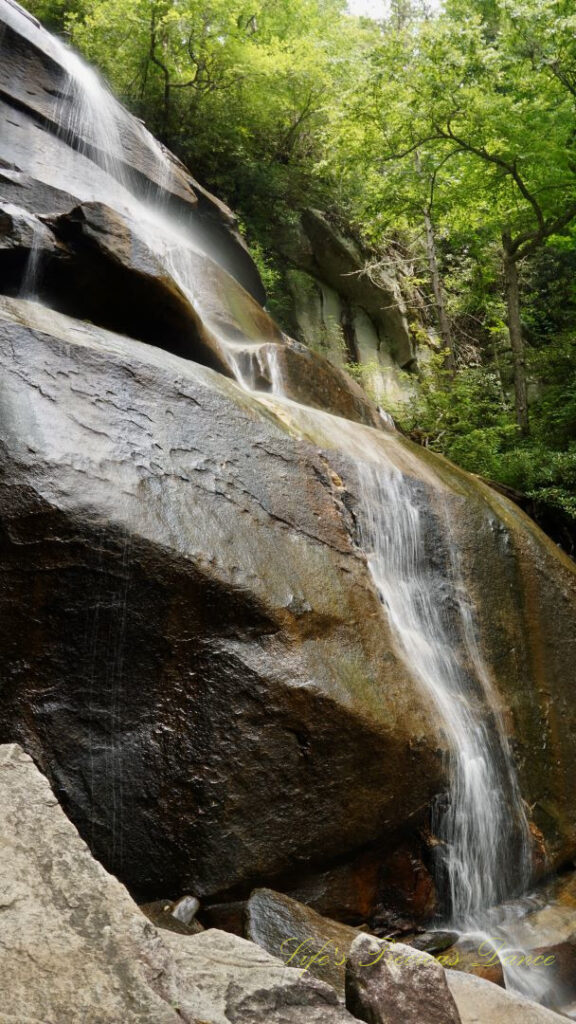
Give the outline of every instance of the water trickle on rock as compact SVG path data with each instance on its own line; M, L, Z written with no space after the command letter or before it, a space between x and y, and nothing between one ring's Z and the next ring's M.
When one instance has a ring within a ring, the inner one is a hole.
M363 507L361 533L370 568L403 660L429 696L438 712L450 749L450 791L444 804L437 804L434 826L445 850L440 867L446 873L452 923L461 928L479 927L487 910L516 892L521 892L530 883L530 855L529 832L509 745L502 725L492 685L478 645L473 608L464 591L455 545L451 539L448 510L439 525L446 545L441 566L436 567L426 535L435 517L426 494L417 494L416 483L393 466L358 463ZM426 517L421 514L419 502L426 503Z
M473 605L465 590L441 487L425 488L387 456L385 444L400 445L392 437L372 432L379 440L368 452L368 432L353 423L289 402L276 346L265 346L255 338L234 339L221 332L211 310L201 312L227 353L227 360L239 383L253 392L280 417L290 419L298 435L333 448L345 441L355 457L361 492L360 537L400 657L429 698L440 719L449 747L450 791L436 807L435 826L443 851L438 874L445 877L452 923L461 929L483 932L490 924L489 909L528 886L530 881L530 852L529 831L510 749L479 641ZM59 116L67 142L105 170L111 181L110 206L128 215L142 239L194 308L200 305L193 254L213 256L198 238L170 216L159 196L170 188L173 167L159 143L141 126L160 187L143 198L135 188L121 128L121 108L93 70L63 44L58 44L62 63L69 76L68 89L62 93ZM258 394L263 380L273 398ZM442 550L431 552L438 537Z

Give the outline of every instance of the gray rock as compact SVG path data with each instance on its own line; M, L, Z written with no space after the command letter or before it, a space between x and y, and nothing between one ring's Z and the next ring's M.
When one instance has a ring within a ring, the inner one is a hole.
M196 897L189 895L184 895L172 905L171 912L174 917L185 924L190 925L195 918L200 908L200 902Z
M247 904L247 937L290 966L306 971L333 986L340 996L344 997L346 961L351 946L359 932L355 929L323 917L310 908L285 895L266 889L258 889L253 892Z
M0 986L3 1014L21 1024L29 1020L48 1024L117 1024L121 1021L133 1024L147 1020L167 1024L181 1020L163 993L164 978L170 975L170 950L164 946L155 929L137 909L124 888L95 861L60 808L45 779L39 774L30 758L14 745L0 747L0 801L2 808L2 829L0 837L0 895L1 921ZM193 985L188 997L198 996L198 1006L202 1001Z
M346 968L346 1004L353 1015L369 1024L438 1024L460 1024L460 1017L448 986L444 969L430 955L399 943L393 944L362 934L355 941L351 949Z
M313 1024L350 1024L355 1020L338 1001L336 994L330 986L306 973L289 967L252 943L237 936L215 930L210 930L186 940L167 932L166 938L174 956L174 970L178 977L180 986L185 988L188 981L199 988L211 1007L210 1024ZM187 1005L181 1001L180 1006L185 1009Z
M156 930L140 912L123 887L94 860L30 758L16 745L0 746L0 803L2 807L2 831L0 837L0 906L2 921L0 962L1 1024L178 1024L260 1024L265 1020L273 1024L345 1024L352 1021L329 986L284 965L251 943L215 930L190 938Z
M493 983L473 975L447 970L446 975L449 987L458 1009L462 1024L558 1024L562 1021L566 1024L566 1018L533 1002L519 994L504 990Z

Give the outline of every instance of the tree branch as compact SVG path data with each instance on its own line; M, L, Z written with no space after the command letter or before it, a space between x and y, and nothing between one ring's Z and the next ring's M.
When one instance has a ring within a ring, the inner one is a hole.
M508 176L512 177L522 195L533 209L540 227L544 228L545 220L543 212L538 202L528 189L517 169L517 163L515 159L511 164L502 158L490 153L485 147L475 145L455 134L451 127L450 121L448 121L446 130L438 126L438 132L441 137L457 143L462 150L472 153L487 162L491 163L505 171Z

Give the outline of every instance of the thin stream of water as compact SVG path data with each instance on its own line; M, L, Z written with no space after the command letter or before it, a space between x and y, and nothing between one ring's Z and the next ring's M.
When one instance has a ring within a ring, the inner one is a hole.
M489 925L489 909L528 886L530 879L530 848L528 828L509 745L500 717L490 677L481 652L472 604L464 592L457 547L451 535L448 510L435 516L447 544L443 565L431 565L427 530L435 515L428 505L422 515L425 495L416 493L415 484L380 453L375 458L357 460L362 506L361 536L369 567L397 643L399 654L438 712L450 749L450 790L447 803L437 808L436 827L445 849L442 868L447 881L452 922L460 929L485 934ZM194 307L198 301L192 256L202 247L171 219L152 193L146 202L133 194L119 126L119 106L92 69L61 43L62 63L70 77L71 88L61 102L59 116L67 136L86 140L85 154L100 164L119 188L115 199L138 225L139 233ZM249 342L235 353L228 342L229 357L239 382L251 390L260 378L269 380L272 394L281 400L284 392L280 361L274 347L242 356L251 347ZM159 144L142 127L142 136L159 168L158 180L168 187L173 169ZM305 410L311 424L326 422L326 414ZM29 288L38 268L31 261ZM121 643L114 656L121 667ZM354 423L342 429L354 435ZM510 976L510 983L519 986L518 980Z
M436 832L445 845L444 863L450 894L451 922L461 928L478 928L485 910L526 887L530 880L528 829L508 744L496 714L491 684L480 655L469 601L465 600L453 544L448 544L447 564L434 572L424 531L433 520L429 506L424 520L407 476L394 467L358 463L363 508L362 541L368 556L368 563L403 659L437 708L450 747L450 791L447 807L440 807L436 814Z

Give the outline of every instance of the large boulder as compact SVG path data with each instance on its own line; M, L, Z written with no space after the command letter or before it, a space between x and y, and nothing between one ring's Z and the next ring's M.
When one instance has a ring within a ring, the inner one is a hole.
M0 903L2 914L2 945L0 959L0 988L2 992L2 1010L8 1020L33 1023L66 1021L75 1024L116 1024L121 1020L131 1024L151 1019L160 1024L174 1024L182 1019L170 1001L179 984L172 968L173 954L130 898L123 886L97 863L62 811L47 782L36 769L31 759L16 745L0 746L0 798L2 806L2 828L0 834ZM207 1006L194 983L186 985L186 1000L201 1012ZM197 1014L186 1013L183 1019L193 1024Z
M447 970L446 975L451 993L459 1012L462 1024L529 1024L566 1024L566 1017L537 1004L520 994L504 990L491 982L470 974Z
M0 836L0 905L2 912L2 949L0 957L0 986L2 993L1 1024L57 1024L140 1024L146 1020L159 1024L255 1024L265 1020L271 1024L346 1024L354 1019L338 1004L336 994L326 985L285 965L247 941L214 931L192 938L156 930L131 900L125 889L96 862L59 806L45 779L39 774L30 758L14 745L0 747L0 799L2 806L2 830Z
M380 837L389 847L422 815L444 783L444 743L433 710L398 654L360 547L356 523L361 506L355 460L361 452L401 465L428 511L429 544L435 548L439 585L446 551L445 516L462 542L464 578L470 587L486 581L477 598L488 652L508 669L499 686L517 718L515 737L527 795L547 826L551 856L563 857L574 848L574 809L569 781L575 756L570 703L570 631L574 616L575 570L521 513L444 461L423 456L400 438L277 400L260 401L213 371L25 301L0 300L2 453L0 601L5 631L0 653L4 739L21 741L45 768L71 815L100 857L145 899L192 891L206 897L337 859ZM541 698L537 668L544 646L549 681L560 702L559 717ZM518 597L541 587L527 621L518 610ZM524 714L542 723L540 736L525 725ZM538 774L527 758L537 756Z
M485 722L500 712L504 730L508 734L520 781L520 789L532 816L536 873L567 862L576 851L576 795L571 781L576 759L576 706L573 696L576 679L576 565L515 505L477 478L395 434L380 433L263 396L262 400L295 436L304 436L333 459L333 452L340 451L359 466L380 464L382 477L390 483L390 463L400 471L410 500L419 517L421 554L426 560L426 584L450 625L452 643L470 672L481 675L475 684L475 700L485 704ZM380 486L366 491L363 469L352 479L343 473L348 504L361 517L379 508L396 515L408 514ZM468 628L454 620L454 607L466 593L465 623L471 614L475 637L472 644L458 631ZM540 853L543 836L548 859L544 862Z
M354 1024L354 1017L339 1003L336 993L329 985L302 971L289 967L254 944L239 937L212 929L189 940L166 932L165 942L172 949L174 974L179 981L174 996L196 985L209 1007L209 1015L201 1018L198 1024L304 1024ZM179 1010L186 1009L186 1002L179 998ZM191 999L189 1008L196 1009L195 1003Z
M423 698L397 656L356 536L351 501L341 479L355 479L351 461L289 436L274 413L224 377L201 366L24 301L0 299L1 425L0 562L2 737L21 741L47 772L70 814L97 854L145 900L191 891L203 897L341 857L379 835L391 836L424 811L443 780L442 741ZM366 428L366 439L388 435Z

